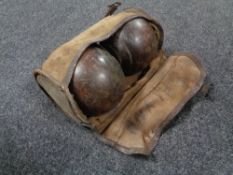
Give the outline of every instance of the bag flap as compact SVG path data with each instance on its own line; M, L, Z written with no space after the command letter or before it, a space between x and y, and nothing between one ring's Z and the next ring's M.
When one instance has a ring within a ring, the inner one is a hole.
M163 128L181 109L190 98L199 90L203 83L205 76L205 72L202 66L194 56L186 54L179 54L170 56L164 65L144 86L130 102L126 107L106 129L101 134L101 139L107 143L115 147L126 154L149 154L153 149L157 142Z

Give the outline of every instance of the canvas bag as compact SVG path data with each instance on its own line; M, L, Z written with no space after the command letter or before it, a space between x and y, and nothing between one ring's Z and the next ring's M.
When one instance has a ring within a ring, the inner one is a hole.
M74 38L62 45L52 52L39 69L34 70L34 75L37 82L44 92L71 118L85 126L93 130L93 131L101 141L112 146L122 152L128 154L141 154L146 155L150 154L158 140L164 127L172 120L185 104L201 87L205 78L205 72L197 58L190 54L174 54L168 57L164 53L162 49L163 37L163 30L160 24L142 10L132 8L121 12L115 15L111 15L104 18ZM153 59L148 70L144 73L126 77L127 82L129 82L129 86L125 91L122 99L111 111L101 115L92 117L87 117L79 107L69 89L69 87L75 67L78 63L80 57L87 47L95 43L99 43L106 40L122 27L126 23L131 20L138 17L143 18L150 22L154 29L155 33L159 40L159 55Z

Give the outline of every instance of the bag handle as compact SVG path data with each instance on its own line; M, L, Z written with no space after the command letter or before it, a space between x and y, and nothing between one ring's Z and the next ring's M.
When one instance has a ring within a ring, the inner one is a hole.
M122 3L117 1L118 2L116 2L112 4L108 5L108 10L106 14L105 13L105 17L112 15Z

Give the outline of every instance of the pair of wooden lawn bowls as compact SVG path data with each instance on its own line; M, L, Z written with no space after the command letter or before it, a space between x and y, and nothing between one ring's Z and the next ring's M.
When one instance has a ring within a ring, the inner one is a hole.
M147 155L151 153L164 127L181 109L184 105L200 88L204 81L205 73L201 65L194 56L187 54L175 54L167 58L162 51L163 35L163 30L160 24L143 11L138 9L128 9L115 15L111 15L106 17L76 37L61 46L54 51L43 64L41 69L37 69L33 72L39 85L48 95L66 114L82 124L92 129L101 140L110 145L127 154L140 154Z
M107 112L113 108L119 103L123 96L125 87L125 76L132 75L144 70L149 65L153 58L156 58L159 52L159 42L161 33L157 36L150 22L143 18L138 17L127 22L115 33L108 39L98 44L94 44L88 47L83 53L75 69L73 77L70 86L71 92L73 93L76 100L86 115L90 116L97 115Z

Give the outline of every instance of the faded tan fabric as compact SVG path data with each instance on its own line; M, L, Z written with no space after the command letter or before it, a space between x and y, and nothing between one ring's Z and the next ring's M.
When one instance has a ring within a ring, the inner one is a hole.
M205 76L205 72L195 57L187 54L173 55L167 59L162 50L157 57L153 59L147 72L137 74L130 77L126 77L126 87L124 95L119 104L111 111L102 115L94 116L89 118L84 115L69 90L69 84L75 67L81 55L86 48L94 43L98 43L109 38L113 34L128 21L137 17L142 17L151 22L155 30L155 35L158 36L161 48L163 41L163 31L160 25L154 20L141 10L135 9L129 9L116 15L110 16L103 19L76 37L56 49L44 62L41 69L37 69L33 72L39 85L58 106L70 117L84 125L92 129L101 140L123 152L129 154L142 154L146 155L151 152L159 137L163 128L181 109L186 102L198 91L202 84Z
M197 91L201 86L205 75L196 59L192 56L186 55L179 55L175 56L170 56L163 67L155 74L129 103L126 107L108 127L101 133L105 139L113 145L117 146L120 150L126 153L134 153L149 154L160 135L161 131L164 127L180 110L183 106Z

